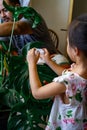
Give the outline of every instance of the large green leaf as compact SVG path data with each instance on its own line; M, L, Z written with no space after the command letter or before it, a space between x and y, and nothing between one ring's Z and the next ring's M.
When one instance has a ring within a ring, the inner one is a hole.
M2 84L3 76L1 74L0 77L0 87Z
M38 101L33 98L32 95L30 95L29 100L25 103L18 104L15 106L14 107L12 110L11 114L8 121L8 129L10 130L14 128L14 130L20 130L18 129L27 130L36 130L39 129L37 130L41 129L39 130L43 129L39 126L39 124L43 124L46 125L46 120L49 115L52 103L52 100L45 100L39 101L38 99Z
M13 130L11 129L18 130L41 130L44 128L41 128L39 124L43 124L46 125L46 120L49 115L51 108L53 100L52 99L40 100L35 100L32 96L31 90L30 87L28 70L28 66L26 61L26 57L28 50L34 47L37 48L42 48L44 44L45 43L39 42L33 42L26 44L22 50L22 55L18 56L13 56L11 53L12 47L9 53L7 53L8 51L8 47L2 40L0 43L3 47L4 52L2 50L3 56L0 60L0 63L4 65L3 66L2 69L6 71L3 74L1 71L0 80L0 107L1 111L3 108L10 108L10 113L8 123L8 130ZM18 20L19 15L22 14L24 18L25 18L32 21L32 28L34 28L41 22L41 18L40 16L33 8L29 7L18 7L8 6L4 1L3 3L6 9L12 12L15 20ZM38 73L42 84L46 83L51 82L52 80L56 75L48 66L44 64L45 65L37 65ZM2 107L5 106L7 107Z
M26 57L28 50L30 50L32 48L43 48L44 46L44 42L40 42L39 41L35 42L30 42L25 45L22 49L22 54L26 59Z
M15 130L26 130L30 128L31 129L36 130L43 129L37 124L42 124L46 125L46 117L49 116L50 111L52 103L53 102L52 99L42 100L35 100L32 96L29 82L28 65L26 61L26 57L27 51L31 48L35 47L40 48L40 43L39 45L37 41L34 47L34 42L30 44L28 44L23 48L23 52L22 55L18 56L10 56L9 61L9 74L7 78L4 82L2 86L8 88L9 91L10 89L16 92L19 96L17 96L17 101L15 104L15 99L13 103L13 104L10 102L11 110L9 119L8 124L8 130L14 129ZM42 65L37 65L37 68L40 79L42 83L43 85L45 80L47 84L48 83L51 82L54 77L57 76L46 64ZM12 94L13 98L14 99L14 96ZM6 99L9 99L10 95L9 97ZM7 100L5 101L9 101L10 100ZM8 93L7 95L9 95ZM43 116L43 120L42 118ZM11 93L10 94L11 96Z
M3 105L8 107L11 108L15 105L15 103L21 102L21 100L19 94L17 93L18 92L12 89L2 88L1 86L0 91L0 105L3 106Z
M3 58L0 60L3 64L3 68L5 69L5 73L1 75L0 76L0 107L2 110L3 106L3 105L10 108L10 114L8 122L8 130L13 130L11 129L18 130L40 130L42 129L39 124L47 125L46 124L46 120L49 115L51 108L53 100L50 98L51 99L41 100L35 100L32 96L29 80L28 65L26 59L26 57L28 50L34 47L37 48L42 48L44 44L43 42L31 42L27 44L26 44L22 50L22 55L15 56L11 55L11 52L7 53L7 49L5 48L4 43L2 44L5 49L4 49L5 51L3 53ZM43 85L52 81L53 78L57 76L46 64L42 65L37 65L37 68L38 72L42 85ZM9 10L15 11L13 7L9 7L6 5ZM17 18L21 11L20 8L17 8L18 13L17 16ZM27 17L27 16L28 15L24 16ZM7 75L6 73L7 71Z
M21 7L17 6L15 7L7 5L5 1L3 1L3 5L4 5L6 9L13 13L13 16L17 22L18 20L18 18L20 14L22 14L24 18L28 19L32 21L32 28L35 28L41 21L42 20L40 16L33 8L28 6L29 7Z
M6 45L4 41L0 41L0 44L5 52L6 51L8 50L8 46Z

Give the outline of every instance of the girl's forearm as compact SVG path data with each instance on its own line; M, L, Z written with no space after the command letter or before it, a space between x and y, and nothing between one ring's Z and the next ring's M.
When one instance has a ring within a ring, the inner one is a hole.
M50 60L49 61L48 60L46 64L58 75L61 75L63 70L66 69L60 65L56 64L54 61Z
M42 86L39 78L37 70L37 66L35 65L28 65L29 67L29 76L30 84L33 96L36 97L37 92L40 87Z

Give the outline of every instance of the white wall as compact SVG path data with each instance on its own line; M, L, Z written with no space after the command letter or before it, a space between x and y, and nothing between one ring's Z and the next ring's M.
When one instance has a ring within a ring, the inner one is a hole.
M61 29L67 29L68 21L69 14L69 10L70 0L32 0L32 4L33 8L35 8L44 18L47 24L48 28L51 28L52 29L58 34L59 38L59 50L64 54L66 54L66 33L65 31L61 31Z

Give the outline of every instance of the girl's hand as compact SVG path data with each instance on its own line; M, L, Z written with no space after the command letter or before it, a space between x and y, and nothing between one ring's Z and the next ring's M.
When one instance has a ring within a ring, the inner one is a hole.
M45 61L46 64L50 59L51 61L51 57L50 54L46 48L43 48L44 52L44 54L40 54L40 58Z
M38 51L37 52L35 48L33 48L29 50L27 54L27 58L26 58L28 63L31 64L36 64L40 56L40 53Z
M44 52L44 54L40 54L40 58L46 62L49 60L50 60L50 55L47 49L45 48L43 48Z

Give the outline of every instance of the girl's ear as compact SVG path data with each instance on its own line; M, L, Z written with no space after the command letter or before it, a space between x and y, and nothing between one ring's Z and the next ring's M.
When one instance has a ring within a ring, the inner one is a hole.
M74 47L74 49L75 55L79 55L80 50L76 47Z

